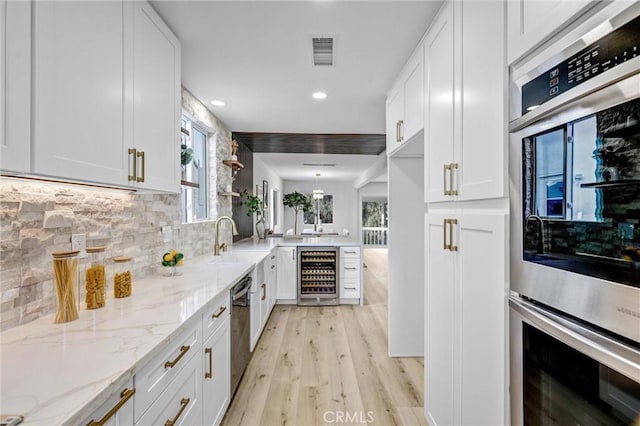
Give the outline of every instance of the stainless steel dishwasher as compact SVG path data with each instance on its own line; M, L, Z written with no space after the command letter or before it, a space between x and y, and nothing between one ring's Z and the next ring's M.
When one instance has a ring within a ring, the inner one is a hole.
M252 282L252 277L247 275L231 288L230 294L231 302L231 387L231 396L232 399L251 356L250 347L250 294L249 290Z

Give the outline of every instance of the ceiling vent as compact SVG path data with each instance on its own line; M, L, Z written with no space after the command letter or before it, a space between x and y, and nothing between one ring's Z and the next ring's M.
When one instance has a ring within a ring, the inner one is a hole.
M333 66L333 54L334 38L330 37L312 37L313 54L314 66Z

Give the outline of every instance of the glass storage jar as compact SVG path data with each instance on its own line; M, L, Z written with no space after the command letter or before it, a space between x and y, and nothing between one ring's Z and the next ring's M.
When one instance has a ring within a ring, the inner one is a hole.
M114 267L114 298L122 298L130 296L132 291L131 257L119 256L114 258L113 257Z
M56 323L63 323L73 321L78 319L78 310L75 293L75 289L78 281L78 257L79 251L66 251L62 252L53 252L53 268L57 299L57 309L54 321Z
M87 257L87 261L85 265L85 300L87 309L97 309L105 306L106 302L106 280L105 257L105 246L86 247Z

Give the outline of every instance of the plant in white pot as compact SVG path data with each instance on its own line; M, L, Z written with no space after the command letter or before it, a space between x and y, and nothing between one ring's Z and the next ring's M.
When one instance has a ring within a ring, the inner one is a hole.
M294 191L293 193L289 193L284 195L283 200L283 204L288 207L293 208L295 213L294 222L294 234L297 235L297 229L298 215L300 211L304 212L308 212L312 210L312 204L310 199L304 194Z
M247 216L251 216L255 213L257 218L256 225L256 233L259 239L265 239L267 230L266 225L264 221L264 205L263 201L260 197L249 194L246 189L241 193L244 200L242 203L247 209Z

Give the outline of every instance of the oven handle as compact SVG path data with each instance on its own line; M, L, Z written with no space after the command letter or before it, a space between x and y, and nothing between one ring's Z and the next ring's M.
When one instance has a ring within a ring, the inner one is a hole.
M640 383L640 351L612 339L602 334L597 333L574 322L561 317L554 313L541 308L529 302L512 297L508 298L510 307L517 312L530 323L548 334L599 362Z

